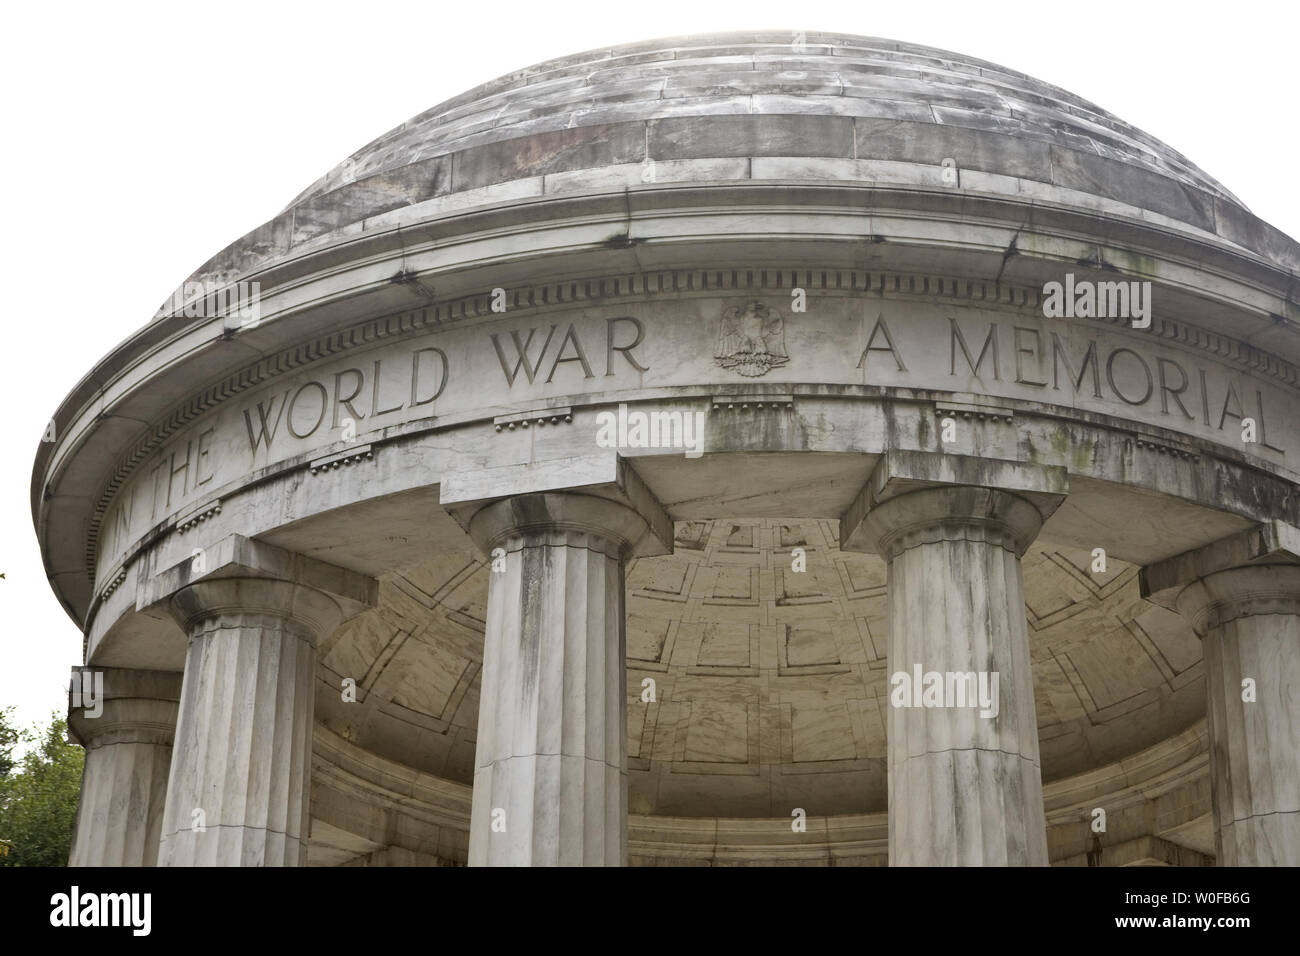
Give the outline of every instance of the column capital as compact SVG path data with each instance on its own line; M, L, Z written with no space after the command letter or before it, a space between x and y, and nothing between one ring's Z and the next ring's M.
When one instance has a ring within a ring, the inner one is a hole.
M1140 594L1147 600L1178 612L1190 621L1197 636L1204 638L1209 631L1235 620L1262 614L1300 615L1300 529L1279 521L1267 522L1140 569Z
M1189 617L1201 637L1207 629L1237 618L1265 613L1300 614L1300 528L1275 519L1141 568L1139 578L1141 597Z
M151 866L156 863L182 685L182 673L88 666L73 668L69 698L68 735L86 749L73 841L69 859L69 866Z
M113 743L152 743L167 746L172 744L182 684L182 673L176 672L83 666L72 667L69 695L68 724L69 735L75 742L88 749Z
M222 614L263 615L295 622L315 637L329 634L335 626L377 604L378 588L374 578L239 535L230 535L166 570L143 581L137 592L137 609L161 605L188 633L199 620L219 618Z
M1174 600L1174 609L1190 621L1197 636L1204 638L1208 632L1238 619L1269 614L1300 616L1300 565L1275 564L1271 565L1245 566L1213 572L1192 582L1180 590Z
M865 486L842 516L840 526L842 551L874 551L888 558L918 543L962 536L999 544L1021 556L1037 535L1043 522L1058 508L1068 490L1065 468L1001 460L927 452L890 451L883 455Z
M443 477L440 487L440 503L469 535L479 549L488 554L512 536L542 537L559 534L570 544L574 535L601 538L623 556L647 556L671 553L673 542L673 520L626 459L614 453L453 473Z
M1181 613L1201 640L1207 692L1207 723L1210 739L1210 774L1219 865L1300 865L1300 705L1294 691L1300 680L1300 528L1272 520L1145 567L1139 572L1142 597ZM1246 695L1247 681L1254 691Z

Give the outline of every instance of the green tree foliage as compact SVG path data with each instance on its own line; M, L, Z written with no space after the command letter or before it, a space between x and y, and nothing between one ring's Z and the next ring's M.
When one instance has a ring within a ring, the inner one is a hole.
M0 710L0 782L8 777L14 765L13 752L22 736L20 731L12 722L12 707Z
M54 713L49 727L21 731L14 727L10 710L0 711L0 838L14 844L8 856L0 857L0 866L66 866L70 851L84 756L83 748L66 741L66 721ZM32 744L19 759L12 754L20 740Z

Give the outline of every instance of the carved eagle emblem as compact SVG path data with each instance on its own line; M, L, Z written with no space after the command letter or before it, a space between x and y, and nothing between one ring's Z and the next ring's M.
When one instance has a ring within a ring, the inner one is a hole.
M778 311L760 302L752 301L741 307L731 307L723 313L715 356L716 364L749 377L761 376L773 368L787 364L789 360L784 341L784 323Z

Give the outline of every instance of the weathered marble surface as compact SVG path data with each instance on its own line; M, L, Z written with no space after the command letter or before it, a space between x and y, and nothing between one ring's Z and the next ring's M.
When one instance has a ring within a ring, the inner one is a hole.
M468 863L475 866L625 865L627 860L627 744L624 562L631 553L662 553L670 545L672 522L628 463L611 454L571 461L564 468L524 466L460 472L441 485L442 500L490 562Z
M978 701L941 698L924 707L921 689L892 691L888 715L890 865L1047 865L1048 860L1033 680L1020 558L1064 496L1064 475L1059 471L951 456L891 455L884 456L866 489L842 522L846 543L869 543L888 560L889 668L895 675L974 674Z
M505 544L505 570L494 576L489 603L469 850L470 865L625 865L627 797L623 577L617 544L590 534L558 532L511 537Z
M196 585L215 613L190 624L190 649L160 854L160 865L249 866L298 865L305 860L312 718L312 691L317 633L274 610L288 595L270 594L247 611L220 609L227 601L210 586ZM235 580L220 586L227 591L249 591L249 582ZM232 594L238 607L249 598L248 593ZM257 591L282 590L257 583Z
M73 668L74 686L82 687L82 673L102 674L104 697L93 706L85 697L69 710L69 735L87 749L69 866L154 866L157 859L182 679L180 673L87 667Z
M1103 840L1102 865L1147 864L1204 865L1214 854L1205 721L1121 762L1100 766L1091 773L1044 786L1052 865L1084 866L1093 841L1091 809L1108 807L1108 828ZM471 785L412 770L401 762L386 760L322 728L317 731L316 754L322 766L313 790L313 835L310 865L463 865L467 862ZM737 818L631 811L627 825L630 866L714 866L783 865L885 866L889 860L887 814L846 812L823 816L811 811L803 833L793 831L789 815Z
M469 863L474 866L625 865L627 858L627 749L624 559L646 522L627 506L580 493L523 495L486 505L469 520L471 533L494 564L490 578L470 830Z
M1001 541L1001 532L968 515L954 515L933 526L940 532L899 550L890 563L888 586L891 611L890 667L908 673L919 663L923 671L998 673L997 717L985 718L974 708L889 708L890 820L890 861L892 865L1047 865L1047 852L1037 731L1019 557ZM899 499L936 496L937 492L918 492Z
M153 579L152 595L190 636L159 854L159 866L290 866L305 863L311 769L316 645L374 597L374 583L358 575L238 537L215 545L211 559L192 580L193 566L170 569Z
M672 38L564 57L521 70L442 103L372 142L302 193L277 219L207 264L210 271L247 268L250 258L282 253L344 225L406 206L497 184L540 177L558 186L570 175L591 180L591 171L632 166L638 184L645 162L668 168L693 161L746 157L755 163L738 178L764 179L759 163L763 157L805 157L849 161L866 165L933 166L952 156L967 175L998 174L1042 183L1058 190L1098 193L1214 230L1216 213L1245 212L1230 193L1176 152L1090 103L1025 75L947 51L876 38L810 33L798 47L794 33L773 32L697 38Z
M1177 607L1196 622L1203 644L1207 676L1210 761L1216 822L1216 849L1221 866L1300 866L1300 566L1290 564L1239 567L1210 574L1183 590L1177 598ZM1246 690L1245 681L1253 683L1253 692Z
M1300 528L1275 520L1149 566L1142 571L1142 594L1150 600L1179 611L1201 639L1206 673L1211 782L1214 809L1216 853L1220 865L1300 865Z

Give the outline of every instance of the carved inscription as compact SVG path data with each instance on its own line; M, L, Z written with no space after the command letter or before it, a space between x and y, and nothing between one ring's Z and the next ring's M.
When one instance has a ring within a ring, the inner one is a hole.
M628 388L694 388L720 381L784 374L790 382L859 384L1027 400L1128 417L1239 447L1249 431L1251 453L1283 455L1296 430L1295 423L1277 418L1280 386L1217 358L1143 334L1051 318L1014 317L977 309L939 309L919 303L865 304L844 298L810 310L797 328L787 326L776 305L755 299L729 304L650 303L639 316L601 314L596 309L559 321L522 320L439 331L434 337L316 366L215 411L147 459L118 495L105 521L104 550L118 550L162 521L264 467L395 425L439 416L470 421L479 410L516 402L590 394L608 397Z
M1145 354L1134 347L1114 344L1100 345L1098 338L1073 335L1064 339L1060 333L1031 326L1004 326L996 321L967 327L976 333L969 339L956 319L950 317L949 375L969 378L990 391L1014 369L1014 384L1113 402L1221 431L1227 427L1238 428L1244 418L1255 418L1260 446L1280 453L1284 450L1268 441L1263 390L1238 386L1230 376L1213 382L1206 368L1171 356ZM1062 398L1045 396L1043 400L1059 403ZM978 391L977 387L965 387L962 391ZM977 355L973 342L979 342Z
M585 380L595 377L585 349L573 323L568 323L555 349L550 348L560 326L551 324L539 348L533 344L539 330L535 327L528 328L525 335L520 329L513 329L503 338L503 333L491 333L489 337L508 386L513 386L523 373L529 386L539 381L540 373L549 356L549 370L543 382L551 384L560 365L574 362L580 365ZM643 372L650 370L637 361L633 350L645 339L645 328L640 320L629 317L606 319L605 377L614 375L616 352L634 369ZM628 343L620 326L632 326L636 336ZM626 344L617 344L621 336Z
M243 418L251 451L255 454L261 446L270 449L282 427L292 438L303 439L314 436L328 418L331 428L340 428L344 413L357 422L391 413L430 405L442 394L448 384L448 361L445 353L435 346L413 350L408 365L398 371L386 371L383 360L375 360L369 368L351 367L335 373L326 380L313 379L260 400L243 409Z

